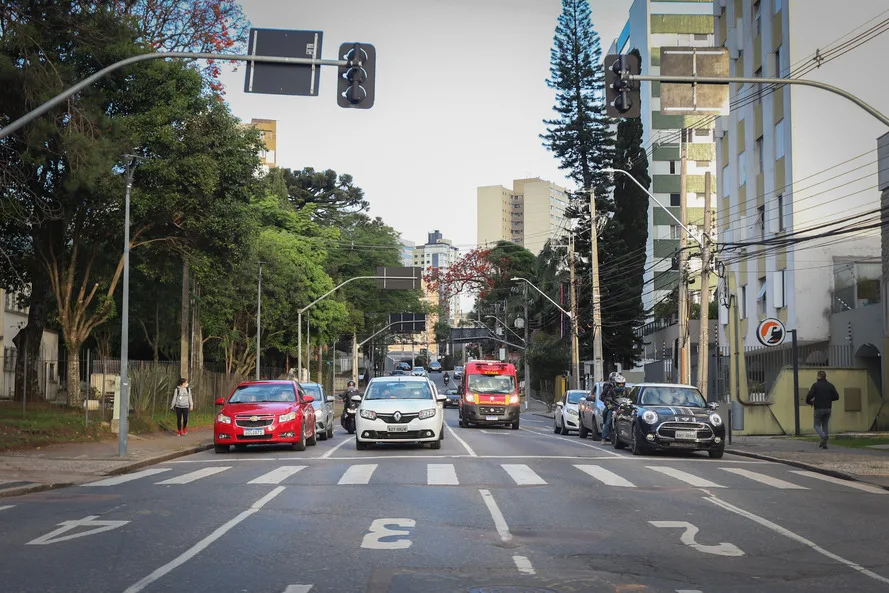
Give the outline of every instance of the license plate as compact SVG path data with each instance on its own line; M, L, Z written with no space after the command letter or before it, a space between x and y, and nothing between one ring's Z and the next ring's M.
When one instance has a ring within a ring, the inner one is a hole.
M696 431L684 431L678 430L680 431L676 431L675 436L676 439L687 440L696 440L697 436Z
M409 428L405 425L387 425L387 428L388 432L407 432Z
M254 429L244 429L243 433L245 437L246 436L262 436L265 432L263 428L256 428Z
M498 416L487 416L485 417L486 421L496 421L500 419L500 417Z

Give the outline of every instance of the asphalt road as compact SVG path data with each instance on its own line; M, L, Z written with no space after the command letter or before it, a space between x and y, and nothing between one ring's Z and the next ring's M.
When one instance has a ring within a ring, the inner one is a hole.
M889 559L886 546L888 493L853 483L837 483L781 465L732 457L712 461L704 455L636 457L575 435L555 436L550 419L523 415L521 429L459 429L455 410L446 410L448 429L440 451L412 446L391 446L356 452L353 438L338 430L334 438L302 452L271 448L222 455L206 452L92 484L2 500L0 512L0 591L12 592L147 592L390 593L478 591L633 592L872 592L889 590Z

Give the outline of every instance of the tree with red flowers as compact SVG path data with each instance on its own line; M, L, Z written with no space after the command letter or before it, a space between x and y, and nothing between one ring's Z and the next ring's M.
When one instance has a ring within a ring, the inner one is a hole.
M446 268L429 268L423 277L430 291L437 291L442 298L449 299L457 295L467 293L481 296L494 287L494 268L489 258L491 250L476 248L459 257L455 262Z

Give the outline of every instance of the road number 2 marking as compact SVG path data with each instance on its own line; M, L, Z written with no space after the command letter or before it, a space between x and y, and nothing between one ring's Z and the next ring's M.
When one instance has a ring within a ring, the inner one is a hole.
M744 555L743 551L733 544L724 542L716 545L706 545L696 542L695 537L699 531L697 527L690 523L681 521L649 521L649 523L658 528L681 528L685 530L680 537L680 542L701 552L710 554L735 557Z
M382 518L373 521L363 539L361 547L370 549L385 550L405 549L411 546L412 542L409 538L411 533L410 528L414 528L416 523L413 519L401 518ZM399 530L390 527L403 528Z

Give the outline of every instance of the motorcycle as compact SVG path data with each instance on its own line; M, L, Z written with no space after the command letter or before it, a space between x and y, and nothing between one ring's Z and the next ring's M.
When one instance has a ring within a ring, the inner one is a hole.
M352 394L347 393L343 395L344 403L344 408L341 417L341 426L350 434L354 434L356 430L356 416L358 407L361 401L361 395L356 393Z
M449 383L449 377L446 373L443 378L443 382L445 387L447 387Z

